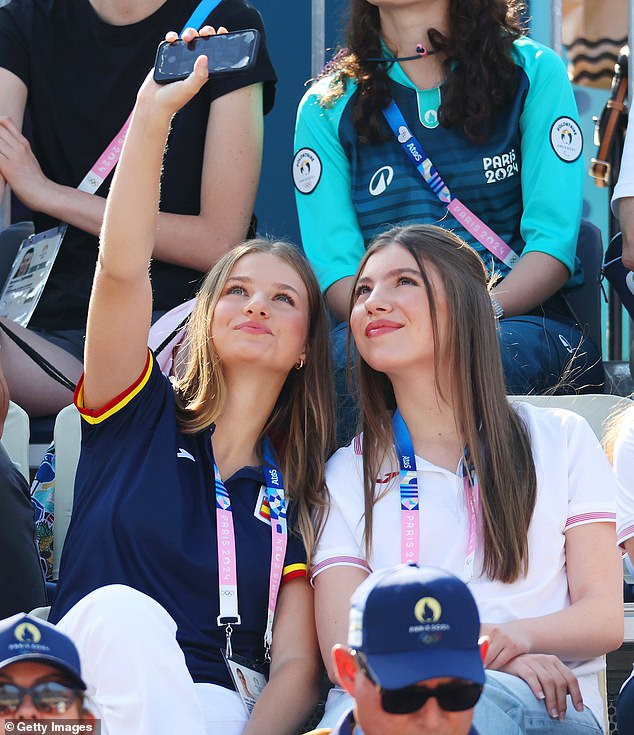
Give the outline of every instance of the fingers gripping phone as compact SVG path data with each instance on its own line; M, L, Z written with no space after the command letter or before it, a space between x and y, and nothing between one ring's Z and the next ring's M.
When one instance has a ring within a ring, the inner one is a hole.
M164 41L158 46L154 70L154 80L161 84L182 80L188 77L193 70L195 60L201 55L206 55L208 59L208 67L210 76L233 74L247 71L253 66L256 60L260 37L259 31L252 28L234 32L209 36L200 36L188 43L181 40L171 43Z

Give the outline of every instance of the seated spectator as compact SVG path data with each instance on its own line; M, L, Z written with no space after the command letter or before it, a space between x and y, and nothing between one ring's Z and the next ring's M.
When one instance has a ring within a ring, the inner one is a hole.
M615 188L611 204L614 214L617 218L621 227L623 252L622 257L624 266L630 270L634 270L634 115L629 115L628 125L619 173L619 177Z
M213 268L201 288L189 326L184 372L173 382L161 372L147 346L152 300L149 271L157 222L162 157L173 115L193 98L207 80L207 59L201 56L188 80L158 86L149 74L140 91L108 200L87 329L85 371L75 399L82 418L82 441L71 522L62 555L59 586L50 617L75 641L83 660L90 660L96 703L109 723L116 716L117 735L168 732L227 735L297 732L317 701L321 670L314 622L313 593L305 574L315 535L312 523L325 506L324 463L334 444L326 309L315 277L298 249L287 243L251 240L227 253ZM269 675L250 717L228 669L238 667Z
M90 0L84 2L13 0L0 9L0 200L7 183L22 202L32 209L37 233L62 222L70 225L41 298L26 331L9 321L8 326L74 383L81 375L88 302L97 257L98 239L111 178L107 173L94 196L76 188L121 129L133 106L136 94L155 57L157 45L171 28L182 29L198 5L198 0L122 0ZM248 235L260 171L264 116L274 102L275 77L263 34L256 65L248 72L210 80L202 94L173 120L161 183L161 201L151 265L155 317L193 296L204 274L229 249ZM1 360L12 398L34 416L53 414L72 401L72 391L51 378L0 330ZM232 29L255 28L265 34L259 12L246 0L211 2L213 9L200 25ZM27 105L33 125L33 149L20 131Z
M408 560L449 570L466 581L479 607L482 633L491 638L486 658L487 680L473 720L481 735L532 733L602 733L603 707L597 676L604 666L603 654L618 647L623 638L622 576L614 529L616 480L590 426L575 413L507 401L485 269L477 253L451 232L429 224L395 228L376 238L361 262L355 281L350 323L356 344L363 433L329 460L326 477L332 506L313 562L317 626L323 656L345 639L344 619L351 594L368 573Z
M613 419L605 436L604 447L611 461L620 484L617 500L617 537L619 545L627 552L626 560L631 570L634 559L634 405L623 411ZM634 732L634 674L623 683L617 702L617 721L619 732L625 733ZM631 594L631 589L627 591Z
M16 615L0 622L0 724L3 732L10 732L10 726L5 727L8 720L36 721L41 720L72 720L77 724L94 725L95 719L84 703L86 685L82 679L79 655L71 640L49 623L29 615Z
M340 683L355 703L333 730L316 730L311 735L393 735L420 733L427 735L478 735L472 725L473 709L481 694L485 678L479 643L480 620L475 602L467 587L457 577L438 569L413 565L392 567L370 575L352 595L349 619L348 646L336 644L332 651L332 661Z
M4 448L0 443L0 560L0 619L22 612L27 612L35 608L46 604L46 594L43 572L35 541L34 512L31 504L29 486L24 476L8 455ZM0 437L8 409L8 390L0 370Z
M563 298L563 286L580 282L575 256L582 206L583 169L582 138L573 92L562 61L551 50L523 36L519 21L520 3L515 0L483 0L468 14L449 1L395 3L389 0L350 0L346 48L338 53L322 77L305 94L298 111L293 169L302 242L339 326L334 334L337 393L346 396L345 323L355 271L373 237L394 224L431 223L454 231L476 249L490 274L500 277L491 292L508 393L527 394L557 387L564 392L601 392L605 380L600 353L575 322ZM355 429L348 398L340 437ZM398 106L389 113L402 120L388 123L384 113L392 100Z

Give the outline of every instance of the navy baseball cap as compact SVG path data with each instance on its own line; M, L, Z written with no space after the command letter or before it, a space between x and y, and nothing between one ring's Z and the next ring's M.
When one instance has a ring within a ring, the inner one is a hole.
M28 661L40 662L52 665L63 671L69 678L68 683L83 691L87 688L81 677L80 659L76 647L68 636L56 629L54 625L33 616L19 614L3 621L0 625L0 669L17 662Z
M349 623L348 645L363 654L374 680L384 689L397 689L437 677L456 677L484 685L485 675L478 643L480 632L480 620L475 600L467 587L460 579L441 569L403 564L371 574L352 595Z

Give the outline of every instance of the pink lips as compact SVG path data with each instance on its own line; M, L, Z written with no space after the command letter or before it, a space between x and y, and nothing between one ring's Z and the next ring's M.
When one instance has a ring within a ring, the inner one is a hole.
M370 322L366 327L365 332L366 337L374 337L389 333L400 329L403 325L399 323L384 319L381 319Z
M261 322L252 321L249 321L238 324L234 329L237 330L244 331L251 334L272 334L271 330L267 326Z

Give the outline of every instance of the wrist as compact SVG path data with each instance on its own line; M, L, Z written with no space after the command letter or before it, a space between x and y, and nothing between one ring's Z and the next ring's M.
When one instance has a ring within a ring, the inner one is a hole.
M502 306L494 294L490 294L491 304L493 309L493 313L496 320L501 320L504 316L504 310Z
M138 98L133 113L132 119L135 128L139 130L141 135L145 137L149 136L150 139L167 137L175 111L168 110L154 101Z

